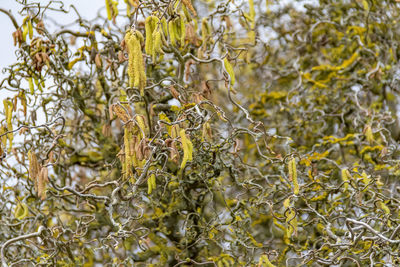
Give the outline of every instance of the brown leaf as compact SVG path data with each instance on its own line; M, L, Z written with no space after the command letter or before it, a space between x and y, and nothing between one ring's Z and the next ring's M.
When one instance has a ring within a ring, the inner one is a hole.
M180 96L179 92L172 86L170 86L170 90L171 94L175 99L179 100L179 96Z
M101 57L99 53L97 53L95 57L95 63L97 68L101 68L102 66L102 61Z

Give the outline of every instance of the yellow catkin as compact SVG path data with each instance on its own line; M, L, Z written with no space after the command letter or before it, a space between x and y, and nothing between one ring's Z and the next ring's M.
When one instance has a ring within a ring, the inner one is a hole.
M23 24L22 40L25 42L26 41L26 37L28 33L28 26L25 24Z
M134 32L135 37L140 41L138 42L143 43L144 41L144 37L140 31L134 31Z
M114 104L112 107L114 113L123 123L127 123L130 119L130 117L123 107L122 107L118 104Z
M140 92L141 96L144 96L144 89L146 85L146 78L147 80L146 76L143 60L142 61L142 65L141 63L142 68L140 70L140 79L138 87L139 87Z
M344 168L341 171L341 176L342 180L344 183L344 190L345 192L349 189L348 188L349 179L351 176L349 172L348 169Z
M30 92L33 96L34 93L34 86L32 77L30 77L29 76L28 81Z
M112 5L113 17L116 17L118 14L119 13L118 8L118 2L116 1L111 0Z
M295 158L293 158L289 161L288 166L289 174L289 178L293 183L293 189L295 195L299 194L299 186L297 176L296 162Z
M163 35L168 36L168 27L167 22L165 17L164 16L161 20L162 29L163 33Z
M111 0L105 0L105 4L107 13L107 17L109 21L110 20L112 19L112 11L110 3Z
M28 22L27 22L29 38L32 39L33 37L33 30L32 23L31 19L28 19Z
M374 142L374 138L371 126L369 125L367 125L364 131L364 133L368 142L371 144Z
M251 20L251 29L254 29L255 25L255 15L254 0L249 0L249 16Z
M145 45L145 50L146 54L151 55L153 54L153 33L154 29L153 20L152 16L150 16L146 18L145 23L145 32L146 36Z
M168 24L168 29L170 41L173 46L177 45L176 44L176 39L177 37L175 35L175 24L173 20L170 20Z
M111 20L117 16L119 11L118 10L118 2L113 0L105 0L105 4L107 13L107 19L110 20Z
M146 18L145 25L146 37L145 46L145 50L146 54L151 55L153 59L153 63L155 61L156 53L160 53L161 51L161 25L159 25L159 18L155 16L150 16Z
M299 194L299 186L297 177L297 173L296 162L295 158L293 158L292 161L293 178L294 194Z
M143 78L144 66L144 65L140 42L138 38L134 38L135 42L134 41L134 46L135 48L133 52L134 54L134 67L135 71L134 84L135 87L139 87L141 95L143 96L144 95L143 90L144 88L142 82L145 77L145 74Z
M134 74L135 72L134 78L134 82L133 86L138 87L140 82L140 74L141 66L142 62L139 59L140 56L141 58L141 53L139 41L135 40L134 47L134 52L133 50L134 56L133 54L134 62Z
M152 53L153 58L153 62L155 62L155 58L157 53L159 54L162 53L162 47L161 36L162 32L159 26L153 33L153 38L154 42L153 46L153 55Z
M192 160L193 146L190 140L186 135L185 133L185 129L181 129L179 134L180 134L183 151L184 153L181 165L181 170L184 169L185 166L187 162Z
M135 119L136 119L137 122L140 129L140 134L145 134L146 132L146 126L144 117L141 115L136 115ZM143 139L146 136L142 136Z
M146 77L143 58L141 47L141 43L144 39L142 34L138 31L128 31L125 36L125 41L127 45L129 57L128 66L129 86L131 87L133 86L138 87L142 96L144 95L144 88L146 85Z
M124 1L126 4L126 13L129 18L131 14L131 4L127 1L129 0L124 0Z
M148 179L147 184L148 182L148 194L150 195L152 192L156 187L156 177L154 173L153 174L152 173Z
M128 63L128 71L129 81L129 85L131 88L134 84L135 71L134 66L134 53L135 45L133 40L134 38L131 32L132 31L127 31L126 35L125 36L125 41L127 46L129 58Z
M184 18L185 18L184 14L181 14L180 17L180 37L181 47L183 47L185 43L186 31L186 26Z
M232 85L234 85L235 81L235 77L234 70L232 66L228 60L226 56L224 59L224 66L227 72L230 77L231 86Z

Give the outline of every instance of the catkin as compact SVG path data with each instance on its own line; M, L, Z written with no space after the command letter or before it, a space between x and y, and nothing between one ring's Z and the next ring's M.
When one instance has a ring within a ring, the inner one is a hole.
M143 59L140 42L143 38L142 34L138 31L136 31L135 36L134 62L136 63L135 66L135 79L134 86L139 88L140 92L140 93L143 97L144 94L144 89L146 82L146 78Z
M234 85L235 81L235 77L234 70L232 66L228 60L226 56L224 59L224 66L227 72L230 77L230 81L231 85Z
M171 44L174 46L176 45L175 26L175 24L173 20L170 20L168 24L168 30Z
M110 4L110 0L105 0L105 4L107 13L107 17L109 21L110 20L112 19L112 12Z
M29 170L28 169L30 179L34 180L35 181L37 176L39 173L39 169L40 167L35 153L30 150L28 152Z
M181 47L183 47L185 43L186 32L186 28L185 23L184 16L182 13L180 16L180 37Z
M289 174L289 180L290 178L293 183L293 187L294 193L295 194L297 195L299 192L299 186L297 176L296 162L295 158L292 158L289 162L288 166Z
M38 183L37 181L38 186L37 191L38 195L42 201L43 200L46 198L46 185L48 181L48 171L47 167L42 167L40 173L38 177Z
M144 117L141 115L136 115L136 120L141 131L139 132L145 134L146 127ZM145 138L145 136L142 137Z
M133 35L131 32L132 31L127 31L126 35L125 36L125 43L127 47L129 57L128 60L128 71L129 81L129 85L131 88L134 84L135 71L134 67L135 43Z
M148 194L150 195L152 192L154 188L155 190L156 186L156 177L154 173L153 174L152 173L148 179L147 184L148 182Z
M162 29L163 31L163 35L167 36L168 34L168 29L167 22L164 16L161 20Z
M145 23L145 29L146 37L145 46L145 50L146 54L151 55L153 54L153 33L154 29L153 20L152 16L150 16L146 18Z
M24 23L22 27L23 27L22 39L25 43L26 40L26 37L28 33L29 30L27 25L25 24Z
M154 31L153 36L154 41L153 54L153 62L155 61L156 53L162 53L162 48L161 50L162 44L161 38L162 34L160 27L158 27L158 29Z
M128 31L125 36L125 41L127 45L129 57L128 67L129 85L131 87L133 86L138 87L142 96L144 95L144 88L146 84L146 77L143 58L141 47L141 43L144 39L142 34L138 31Z
M341 171L341 176L342 180L344 183L344 191L346 192L348 188L348 184L350 175L349 171L345 168L344 167Z
M186 7L186 8L190 10L194 16L197 16L197 14L191 2L191 0L182 0L182 2Z
M364 133L368 142L371 144L374 142L374 138L372 130L370 125L367 125L365 129L364 128Z
M123 108L118 104L114 104L112 107L113 110L115 115L117 115L118 118L124 122L122 123L126 123L130 120L130 116L127 113L124 108Z
M140 73L141 71L141 65L143 64L141 60L138 59L142 57L140 44L136 37L135 39L134 37L134 48L133 53L134 63L134 74L135 72L134 79L134 85L135 87L139 87L141 75Z
M162 27L159 23L160 21L158 17L154 16L150 16L146 18L145 25L146 37L145 46L145 50L146 54L151 55L154 63L156 57L156 53L162 53L161 47L162 33L161 27ZM165 18L164 19L164 23L166 23Z
M29 38L32 39L33 37L33 30L32 23L31 19L28 19L28 30Z
M125 147L124 153L125 155L124 160L125 178L129 178L133 176L132 169L132 165L131 154L132 154L130 150L131 149L130 142L131 138L132 140L132 136L128 128L129 127L125 127L124 134L124 149Z
M184 153L181 165L181 170L183 170L187 162L192 160L193 146L189 138L188 139L185 133L185 129L181 129L180 132L181 141Z

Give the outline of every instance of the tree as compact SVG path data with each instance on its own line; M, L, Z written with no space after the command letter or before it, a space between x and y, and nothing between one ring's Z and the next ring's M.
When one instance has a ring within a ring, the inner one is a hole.
M400 55L399 2L392 0L320 0L313 4L294 1L286 5L274 0L180 0L128 0L122 1L108 0L95 20L85 20L74 6L67 7L60 1L51 1L48 5L19 0L24 18L20 23L6 8L0 11L11 19L15 28L14 43L18 48L16 62L3 70L6 77L1 83L0 90L12 95L4 98L0 122L1 187L0 222L0 258L3 266L94 266L98 264L106 266L294 266L302 265L377 266L400 264L398 251L400 222L398 181L400 128L398 118L400 67L397 62ZM59 26L49 14L67 14L76 17L74 25Z

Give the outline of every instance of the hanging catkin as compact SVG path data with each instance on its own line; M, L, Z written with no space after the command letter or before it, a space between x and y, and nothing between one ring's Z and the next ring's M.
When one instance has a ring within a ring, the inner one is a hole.
M40 173L38 177L38 183L37 181L38 186L37 190L39 198L43 201L46 197L46 185L48 181L48 171L47 167L42 167L40 171Z
M168 29L170 41L173 46L177 45L176 44L176 38L177 38L175 34L176 30L175 29L176 26L173 20L170 20L168 23Z
M33 180L34 181L34 185L35 191L38 191L38 178L40 170L40 166L37 159L36 154L30 150L28 151L29 169L29 178Z
M289 174L289 178L293 183L293 189L295 195L299 194L299 186L297 176L296 162L295 158L292 158L289 162L288 166Z
M153 32L153 38L154 42L153 44L153 48L152 53L153 51L152 58L153 56L153 61L154 63L156 59L156 55L158 52L158 54L162 53L162 48L161 50L162 45L161 38L162 31L161 31L160 27L156 27L158 28Z
M187 162L192 160L193 146L190 140L186 135L185 133L185 129L181 129L179 133L180 134L183 151L184 152L183 159L181 165L181 170L183 170Z
M231 85L234 85L235 81L235 77L234 70L232 66L228 60L226 56L224 59L224 66L227 72L230 77L230 81Z
M130 116L129 115L123 107L118 104L115 104L111 106L113 111L117 116L123 123L126 123L130 120Z
M152 18L155 16L150 16L146 18L145 23L145 31L146 35L145 46L145 50L146 54L151 55L153 54L153 34L155 26L154 23L155 20Z
M180 17L180 38L181 46L182 48L185 44L186 30L186 28L185 18L184 14L181 14Z
M128 65L129 87L138 87L142 96L144 95L144 88L146 84L146 77L145 73L143 57L141 47L141 43L144 39L142 34L138 31L131 30L126 33L125 38L125 43L126 41L129 57Z
M155 16L150 16L146 18L145 25L146 37L145 46L145 50L146 54L151 55L154 63L156 59L157 54L163 53L162 48L161 50L162 44L162 38L163 32L161 28L162 28L162 23L166 24L166 21L164 17L163 20L165 22L160 22L159 18Z

